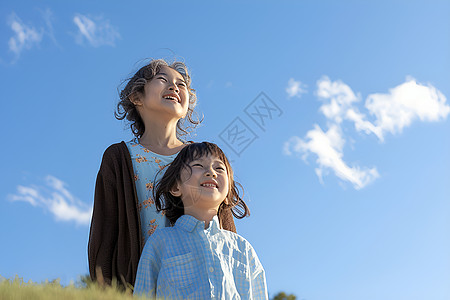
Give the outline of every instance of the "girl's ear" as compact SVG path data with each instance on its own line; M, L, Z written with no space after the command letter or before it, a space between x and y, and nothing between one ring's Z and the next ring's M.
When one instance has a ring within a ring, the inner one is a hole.
M133 93L133 94L129 96L130 102L132 102L135 106L139 106L142 105L142 101L140 96L136 93Z
M179 187L179 185L177 182L170 190L170 194L176 197L180 197L181 195L181 191Z

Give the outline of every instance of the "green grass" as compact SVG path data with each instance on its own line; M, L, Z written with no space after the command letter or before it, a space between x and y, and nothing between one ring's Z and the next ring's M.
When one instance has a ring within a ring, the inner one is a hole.
M133 297L131 290L124 292L117 289L117 287L102 287L97 284L89 282L82 282L75 284L71 284L65 287L61 286L58 279L51 282L35 283L31 281L25 283L23 279L17 276L13 279L7 279L0 276L0 299L4 300L41 299L58 300L62 299L66 300L93 299L105 300L134 299L146 299L139 297Z
M147 299L144 297L133 297L130 288L125 292L119 290L113 283L113 287L103 287L90 281L89 276L85 275L80 277L80 282L75 284L71 284L65 287L61 286L58 279L50 282L48 281L41 283L35 283L31 281L24 282L23 279L17 276L13 279L6 279L0 275L0 300L20 300L24 299L51 300L80 300L85 299L112 300L133 299L138 300ZM279 292L272 300L296 300L296 295L287 295L283 292Z

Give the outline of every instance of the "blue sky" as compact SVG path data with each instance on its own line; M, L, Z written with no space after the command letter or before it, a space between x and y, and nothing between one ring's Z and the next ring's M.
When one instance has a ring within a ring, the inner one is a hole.
M9 278L17 274L27 280L39 281L58 278L65 284L88 272L86 251L95 179L103 151L112 143L132 138L125 124L114 119L118 85L149 58L182 59L190 68L204 121L192 140L218 143L232 160L237 180L243 184L252 216L236 222L238 231L253 244L266 270L270 295L282 290L304 299L450 299L450 103L450 4L446 1L254 1L181 2L133 1L133 5L107 1L8 1L0 6L0 64L4 112L0 121L2 139L0 220L3 245L0 249L0 275Z

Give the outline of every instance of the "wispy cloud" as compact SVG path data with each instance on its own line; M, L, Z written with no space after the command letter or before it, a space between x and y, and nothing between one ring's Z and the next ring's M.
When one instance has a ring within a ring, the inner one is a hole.
M66 184L60 180L50 175L45 178L45 186L38 186L34 185L28 186L17 186L17 192L7 197L12 201L24 201L36 207L40 207L51 212L58 221L73 221L80 225L88 225L90 221L92 213L92 208L79 200L70 193L66 188Z
M53 13L49 8L44 9L46 10L40 10L41 14L45 24L46 29L45 32L50 38L56 46L60 47L55 37L53 25L54 18Z
M387 133L396 134L401 133L404 128L411 125L413 121L438 121L446 119L450 112L450 106L446 104L446 97L438 90L430 84L426 85L418 83L413 78L409 78L403 83L389 90L389 93L381 94L372 94L367 97L364 107L373 118L373 122L369 121L367 116L359 110L358 106L361 102L361 96L354 93L350 87L341 81L332 81L326 76L317 81L317 96L323 103L319 110L327 119L328 130L324 132L319 125L315 124L313 129L307 132L303 139L296 136L289 139L284 146L285 155L299 154L306 161L309 155L315 154L317 166L315 170L321 182L323 182L322 176L332 170L337 177L353 184L354 188L361 189L380 176L376 167L369 168L356 165L351 166L343 160L343 148L346 141L340 125L345 121L352 122L357 132L368 134L375 134L382 143Z
M18 59L23 49L30 49L34 46L40 43L43 35L42 30L38 30L31 26L26 25L14 12L8 18L8 25L15 34L10 38L8 42L9 50L13 52Z
M90 17L80 14L76 14L73 19L73 23L74 22L78 28L78 33L76 36L76 42L79 44L83 44L86 40L91 46L96 47L102 46L104 45L115 46L115 41L120 38L120 35L116 29L110 24L109 20L106 20L101 17Z
M297 81L292 78L290 78L288 82L288 85L285 90L288 95L289 98L296 97L300 98L302 94L308 93L307 92L307 86L301 82L299 81Z

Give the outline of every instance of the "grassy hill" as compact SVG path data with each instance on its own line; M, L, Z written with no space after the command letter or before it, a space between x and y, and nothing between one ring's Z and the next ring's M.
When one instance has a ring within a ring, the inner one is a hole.
M13 279L5 279L0 276L0 299L5 300L39 299L46 300L58 300L62 299L67 300L96 299L102 300L143 299L143 298L132 297L131 291L123 292L114 287L103 288L96 284L88 283L90 284L82 283L74 284L64 287L60 285L59 280L44 283L24 282L23 279L17 276Z

